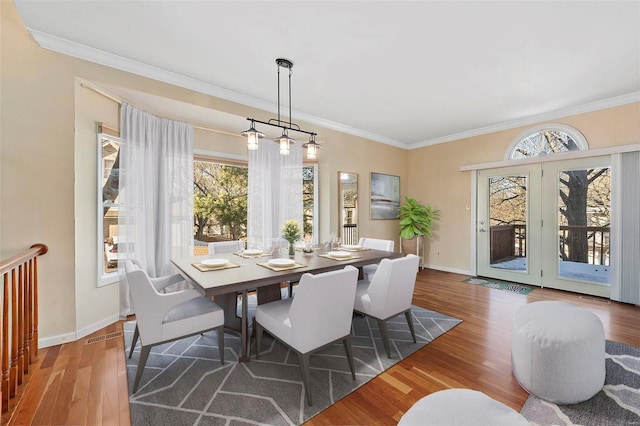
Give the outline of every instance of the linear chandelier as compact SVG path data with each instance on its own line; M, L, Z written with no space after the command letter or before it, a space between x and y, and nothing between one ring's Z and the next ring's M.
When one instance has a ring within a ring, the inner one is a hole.
M302 133L309 135L309 141L302 145L307 151L307 159L316 159L318 149L322 147L315 139L316 133L301 129L299 125L291 122L291 79L293 62L287 59L279 58L275 60L277 65L278 83L278 115L277 119L271 119L267 121L263 121L251 118L247 118L251 123L250 128L240 134L247 137L248 150L257 150L259 146L259 141L266 136L255 128L255 123L281 128L283 132L281 136L272 140L280 145L280 155L289 155L290 151L290 145L297 142L289 136L288 132L291 131ZM289 122L281 120L280 109L280 67L289 69Z

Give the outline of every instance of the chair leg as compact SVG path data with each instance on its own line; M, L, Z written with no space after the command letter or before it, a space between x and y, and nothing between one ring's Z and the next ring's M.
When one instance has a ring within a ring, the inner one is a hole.
M259 359L259 357L261 346L263 331L263 327L256 321L254 321L256 333L256 359Z
M144 346L141 348L141 352L139 360L135 379L132 392L134 395L137 391L138 385L143 373L151 348L150 346Z
M377 319L384 346L387 356L387 357L391 359L391 356L389 338L387 328L386 321L378 319Z
M219 351L219 355L221 364L224 364L224 326L222 325L217 328L217 336Z
M129 360L132 356L132 354L137 343L137 341L139 337L139 331L137 323L136 322L136 326L134 332L133 338L130 349L129 354Z
M352 375L353 380L355 380L356 379L355 372L353 356L351 342L351 336L346 336L343 340L343 344L349 365Z
M414 327L413 320L410 308L409 310L408 310L404 313L410 330L413 340L414 343L417 343Z
M312 401L310 385L309 362L310 357L310 353L302 354L298 352L298 357L300 365L306 396L308 406L313 406Z

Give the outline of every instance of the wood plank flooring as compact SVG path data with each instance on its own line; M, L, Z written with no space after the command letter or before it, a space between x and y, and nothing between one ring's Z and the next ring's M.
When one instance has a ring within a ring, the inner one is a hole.
M395 424L409 407L423 396L442 389L460 387L479 390L517 410L524 404L527 394L517 383L511 373L510 355L511 321L516 310L524 304L544 300L563 300L590 309L599 316L604 325L606 338L640 348L640 307L571 293L539 288L524 296L464 283L466 276L425 269L419 273L414 296L414 304L462 319L464 322L310 420L307 425L364 424ZM130 424L123 338L109 335L123 331L120 322L76 342L40 350L38 360L31 368L28 383L19 391L23 395L18 404L2 417L2 424L21 425L126 425ZM98 342L88 343L93 338Z

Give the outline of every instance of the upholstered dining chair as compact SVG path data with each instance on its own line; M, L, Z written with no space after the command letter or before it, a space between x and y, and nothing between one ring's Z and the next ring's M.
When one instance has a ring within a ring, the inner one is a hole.
M184 277L179 274L175 274L171 275L165 276L155 278L149 277L149 280L156 290L157 291L162 293L166 293L166 288L174 284L178 284L186 282L185 281ZM139 336L139 329L137 323L136 324L134 334L129 354L129 358L131 358ZM142 269L140 264L135 260L131 260L134 267L138 269Z
M394 242L395 241L391 240L368 238L360 237L358 245L363 247L376 250L394 251ZM378 264L371 264L363 266L362 270L364 275L366 279L371 280L377 269Z
M240 240L235 240L231 241L212 242L208 244L208 249L209 255L219 254L226 253L231 253L239 251L243 246L244 248L244 243Z
M129 260L125 260L125 268L130 291L136 314L136 319L141 345L141 351L132 393L136 393L151 349L154 346L205 332L210 330L217 329L218 344L220 363L224 365L224 315L222 310L215 302L192 289L163 294L158 292L150 280L146 272L140 269Z
M419 256L410 254L405 257L393 259L382 259L371 281L364 279L358 282L355 299L354 310L377 320L387 357L391 358L389 339L386 321L404 312L414 343L416 339L410 308L419 264Z
M353 379L355 380L355 374L350 335L354 300L358 274L358 269L347 265L344 269L314 275L309 273L302 275L294 298L277 301L259 305L256 310L256 358L259 358L263 332L265 330L294 351L298 357L308 405L312 406L312 398L310 384L309 359L312 352L333 342L342 340Z

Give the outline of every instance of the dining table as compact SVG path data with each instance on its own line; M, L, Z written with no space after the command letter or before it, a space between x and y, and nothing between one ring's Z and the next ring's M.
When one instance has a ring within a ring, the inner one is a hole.
M256 289L258 304L264 303L280 298L280 287L282 283L299 281L302 275L306 273L316 274L341 269L348 265L360 268L365 265L380 263L382 259L400 257L402 253L361 248L349 252L348 257L343 250L339 258L331 255L335 252L318 250L308 253L296 250L294 256L280 256L278 252L274 254L256 253L248 254L244 252L228 253L204 256L190 256L170 259L179 272L204 296L213 297L225 312L225 327L239 332L241 340L241 353L238 361L245 362L249 361L250 340L247 305L248 292ZM242 296L241 316L236 315L238 293ZM221 265L209 267L202 262L211 264L215 263ZM293 262L293 265L285 266L277 265Z

